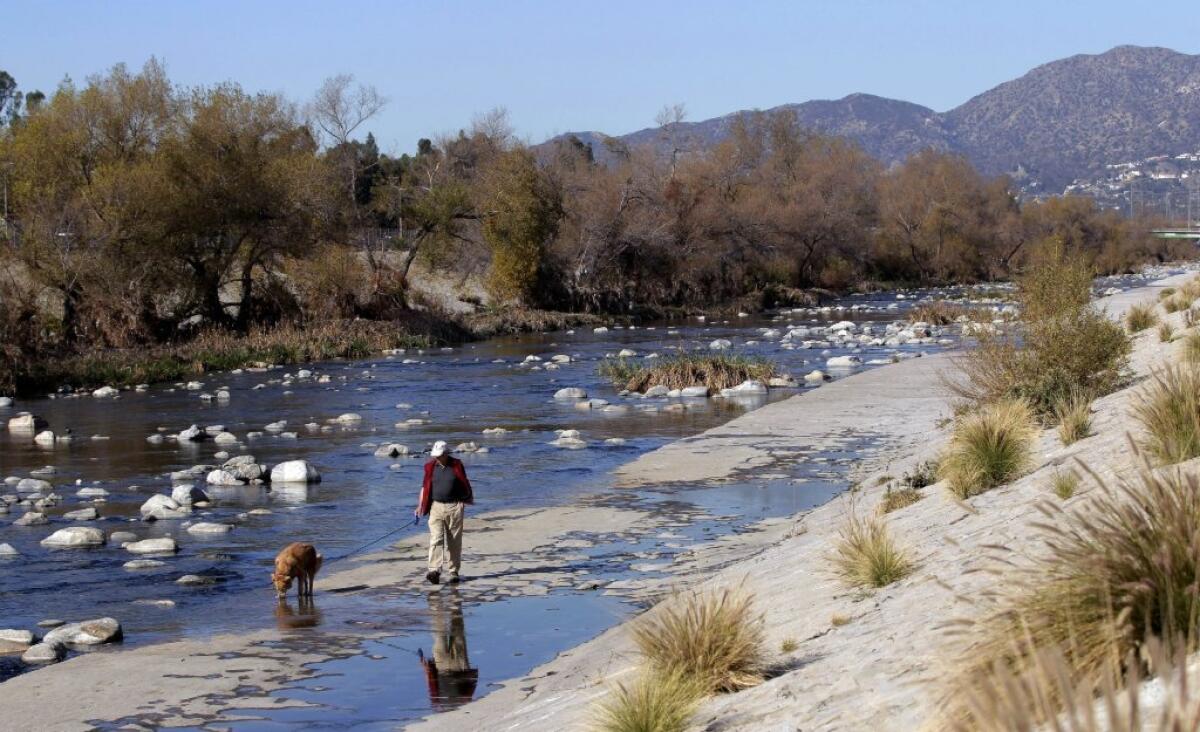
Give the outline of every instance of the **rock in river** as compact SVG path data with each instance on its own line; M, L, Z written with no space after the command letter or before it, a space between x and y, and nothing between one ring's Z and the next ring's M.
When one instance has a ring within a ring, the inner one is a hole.
M683 388L680 392L681 397L707 397L709 394L709 390L707 386L696 385Z
M318 483L321 479L316 469L305 460L293 460L281 463L275 466L270 473L271 483Z
M22 629L0 629L0 653L19 651L25 650L34 643L36 636L30 631Z
M104 617L76 623L69 623L47 632L42 642L46 644L61 643L75 645L96 645L118 641L122 640L122 629L120 624L115 618Z
M862 364L862 359L856 356L846 355L848 356L837 356L827 359L826 365L831 368L848 368L858 366Z
M140 512L143 518L153 520L182 518L191 512L188 506L182 506L170 496L158 494L150 497L141 507Z
M82 547L103 545L106 541L104 532L97 528L91 527L74 526L57 530L40 542L43 546L52 547Z
M42 642L30 647L22 654L21 659L24 663L31 664L45 664L58 662L64 658L66 654L66 646L60 642L58 643L52 643Z
M560 389L554 394L554 399L586 399L588 395L584 389L577 387L570 387L566 388Z
M192 485L185 484L173 486L171 497L178 505L183 506L210 500L208 495L201 489Z
M8 420L8 428L10 432L16 432L33 433L48 426L48 423L43 419L26 411L13 417Z
M23 526L37 526L47 524L48 520L43 513L35 511L28 511L20 518L14 521L14 525Z
M161 537L142 540L125 544L123 548L132 553L141 554L174 553L178 551L178 547L174 539L167 537Z
M240 479L230 472L223 469L216 469L207 474L206 481L209 485L220 486L231 486L242 485L246 482Z
M124 569L132 570L149 569L164 566L166 563L160 560L148 559L137 559L128 561L122 565Z
M233 527L231 525L211 522L198 522L188 527L187 530L189 534L205 535L222 534L231 531Z
M88 507L64 513L62 518L73 521L93 521L97 519L99 515L96 509L92 507Z
M45 480L34 478L26 478L21 480L15 485L15 490L19 493L31 493L35 492L42 493L47 493L51 492L53 488L52 484Z
M0 557L12 557L19 556L19 552L9 544L5 543L0 543Z

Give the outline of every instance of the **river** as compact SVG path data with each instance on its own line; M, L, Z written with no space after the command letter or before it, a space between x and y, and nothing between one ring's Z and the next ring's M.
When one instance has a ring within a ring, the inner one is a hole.
M205 376L198 391L167 384L113 398L65 397L20 400L0 417L30 410L74 437L70 443L43 449L27 437L0 430L0 476L24 477L44 467L63 503L47 510L49 526L13 526L22 509L0 517L0 542L15 546L20 556L0 559L0 628L32 628L43 618L119 617L127 646L279 624L290 627L317 626L380 612L379 596L370 610L349 596L321 598L321 609L276 609L267 583L271 559L282 545L299 538L316 544L331 561L411 521L423 457L378 458L375 446L396 441L419 453L436 440L485 446L488 451L462 454L479 499L475 511L562 505L582 496L617 494L607 477L614 467L668 442L702 431L755 407L796 394L797 389L773 389L765 396L731 399L633 399L620 397L595 371L603 358L627 348L646 355L706 347L717 338L731 340L733 352L768 357L796 378L819 367L837 378L855 369L826 369L827 358L851 353L880 363L953 347L958 328L950 325L931 342L893 346L793 348L763 331L849 320L881 330L920 299L962 292L931 290L846 297L827 308L703 322L696 319L634 327L502 337L457 347L348 362L332 362ZM419 643L372 642L362 655L330 662L342 693L335 708L323 707L329 683L298 687L290 696L316 705L267 715L238 729L305 727L342 722L385 728L485 693L488 684L515 676L617 622L636 608L604 594L556 591L542 597L473 597L468 580L461 590L423 597L395 595L387 612L402 614L410 636L471 640L471 661L477 670L469 694L432 695L422 667L409 656ZM683 487L669 495L633 493L621 499L652 501L681 520L671 548L653 547L660 558L768 517L788 515L823 502L845 487L844 467L854 459L852 453L815 456L809 473L774 482L736 482L718 487ZM215 463L221 449L269 464L300 457L318 467L323 482L304 491L272 491L263 485L211 490L212 506L198 510L192 519L234 524L235 530L211 538L189 535L177 520L142 523L138 509L151 494L171 492L170 472ZM177 539L181 551L159 568L134 571L121 568L133 556L116 546L63 550L44 549L38 542L56 529L75 524L61 514L89 505L101 515L85 525ZM239 444L147 442L149 434L177 432L191 425L220 425L240 438ZM648 546L627 545L591 551L597 577L610 582L629 573L629 555ZM623 409L578 409L574 402L553 399L555 389L576 386ZM578 429L588 447L566 450L550 444L559 429ZM269 433L250 439L247 434L282 419L295 438ZM0 680L26 670L15 656L0 656ZM109 493L101 502L75 496L84 487L102 488ZM203 576L208 584L187 587L174 582L185 573ZM350 411L363 417L350 425L329 425L329 420ZM572 361L553 370L543 368L553 354L568 354ZM1128 288L1145 278L1123 278L1102 284ZM223 388L229 400L200 399ZM302 368L313 371L311 379L288 378ZM409 526L399 536L426 530Z

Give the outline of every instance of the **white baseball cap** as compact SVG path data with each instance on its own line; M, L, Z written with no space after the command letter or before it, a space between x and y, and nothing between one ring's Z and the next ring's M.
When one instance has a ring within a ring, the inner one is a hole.
M431 456L437 458L449 452L446 441L436 441L433 445L431 451Z

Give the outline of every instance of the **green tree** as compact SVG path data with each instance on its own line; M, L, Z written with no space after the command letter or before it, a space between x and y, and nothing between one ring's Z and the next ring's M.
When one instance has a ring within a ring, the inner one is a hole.
M497 299L535 305L538 283L547 244L554 237L562 211L561 192L538 167L534 157L527 150L519 149L500 154L487 176L482 208L485 213L482 232L492 254L488 283L489 289Z

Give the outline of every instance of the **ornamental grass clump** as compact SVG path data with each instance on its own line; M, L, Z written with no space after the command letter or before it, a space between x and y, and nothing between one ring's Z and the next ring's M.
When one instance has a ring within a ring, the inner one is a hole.
M886 490L878 505L877 511L881 514L889 513L906 507L915 503L921 499L924 495L917 489L908 486L899 488Z
M944 721L942 728L952 732L1032 732L1043 729L1067 732L1177 732L1200 729L1200 694L1196 693L1186 658L1168 656L1162 650L1162 643L1152 638L1142 645L1157 683L1152 693L1142 682L1144 676L1136 659L1127 659L1128 672L1123 678L1111 673L1101 673L1098 678L1075 679L1064 652L1056 646L1034 649L1025 668L1017 673L1000 663L961 696L960 718Z
M1054 406L1054 418L1058 425L1057 432L1063 444L1069 445L1092 434L1091 409L1091 400L1082 395L1077 394L1060 400Z
M1168 322L1163 321L1159 326L1157 332L1160 342L1168 343L1172 340L1175 334L1175 328Z
M906 577L913 571L914 564L907 551L892 538L885 522L877 516L866 518L859 517L852 508L835 544L832 559L837 573L848 586L861 589L881 588Z
M1066 500L1074 496L1080 483L1080 479L1077 473L1073 471L1059 471L1054 474L1052 478L1051 485L1053 491L1061 500Z
M1159 464L1177 463L1200 456L1200 365L1170 366L1155 374L1150 384L1142 391L1133 407L1134 416L1144 429L1145 435L1141 443L1143 450Z
M1147 639L1157 639L1166 655L1174 657L1196 651L1200 616L1200 476L1174 469L1159 472L1146 467L1112 484L1087 470L1096 487L1083 510L1059 513L1046 506L1053 521L1042 523L1038 539L1042 548L996 584L998 594L991 607L984 606L956 626L962 641L954 672L942 675L949 687L943 705L954 719L970 718L978 690L1005 678L1036 679L1043 649L1061 649L1058 677L1067 686L1095 686L1103 679L1129 682L1154 665L1147 663ZM1049 688L1040 721L1052 718L1070 696Z
M1157 324L1158 318L1153 304L1138 304L1131 307L1126 313L1125 320L1127 327L1131 333L1136 333L1147 329ZM1169 309L1168 312L1174 312Z
M702 693L733 692L762 682L766 664L765 651L764 618L754 607L753 597L742 588L684 594L668 600L649 612L633 625L632 633L635 643L652 671L657 674L676 674L698 685Z
M947 482L948 489L959 499L966 499L1007 482L1020 475L1029 465L1036 430L1033 413L1028 404L1021 400L1009 400L985 406L959 419L955 426L949 443L939 462L939 477Z
M703 689L695 681L680 673L650 673L643 671L631 684L616 683L595 709L596 719L593 728L599 732L684 732L689 726L696 707L703 694Z
M1187 363L1195 365L1200 365L1200 332L1194 331L1190 331L1183 339L1183 360Z

